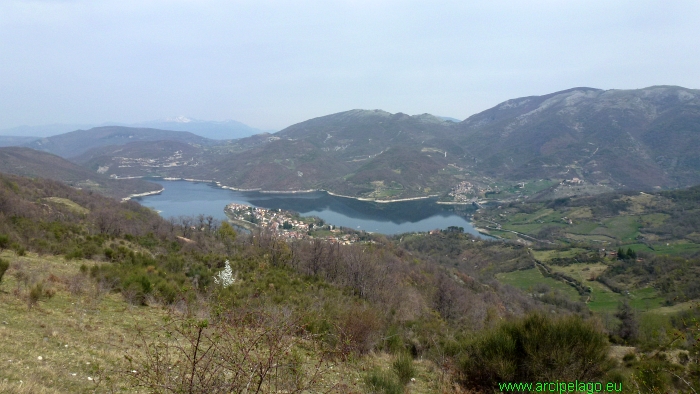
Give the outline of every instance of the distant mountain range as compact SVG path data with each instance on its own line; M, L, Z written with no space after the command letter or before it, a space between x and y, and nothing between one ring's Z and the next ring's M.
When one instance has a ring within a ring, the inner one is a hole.
M183 115L171 118L137 123L130 123L108 122L100 124L57 124L34 126L21 126L0 130L0 146L7 146L14 141L3 139L8 137L44 138L78 130L88 130L96 127L117 126L140 128L148 128L177 131L186 131L207 138L220 140L244 138L256 134L267 132L272 132L276 130L263 130L255 128L234 120L218 121L207 121L188 118Z
M546 95L512 99L460 122L427 114L410 116L402 113L393 114L380 110L353 110L311 119L288 127L274 134L263 133L236 140L214 141L183 132L127 128L103 128L71 133L32 142L28 146L68 157L94 171L116 176L164 176L213 180L232 187L275 191L321 189L348 196L378 199L393 199L445 194L455 184L464 181L483 186L497 182L508 184L541 179L568 180L591 186L594 190L676 188L700 183L700 97L700 91L672 86L655 86L636 90L604 90L589 88L575 88ZM180 118L179 123L192 123Z
M17 146L21 146L29 143L36 140L38 137L32 137L10 136L0 136L0 147Z
M206 121L188 118L183 116L176 117L163 120L137 123L124 126L133 127L144 127L157 129L189 132L206 138L218 140L238 139L266 132L274 132L277 130L263 130L255 128L234 120L218 121Z
M148 128L134 128L118 126L106 126L83 130L78 130L46 138L39 139L23 145L30 148L51 153L66 158L77 156L93 148L108 146L117 146L136 141L158 141L165 140L178 141L200 145L207 145L215 143L213 141L188 132L152 129Z

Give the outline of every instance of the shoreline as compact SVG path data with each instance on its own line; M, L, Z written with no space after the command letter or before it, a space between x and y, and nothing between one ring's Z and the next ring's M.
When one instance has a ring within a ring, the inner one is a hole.
M254 188L246 189L223 185L220 181L175 177L147 176L137 176L135 177L116 177L113 179L124 179L145 178L160 179L166 181L183 181L199 183L208 183L213 184L220 188L234 191L245 192L258 192L262 194L305 194L317 192L322 192L331 196L352 199L359 201L382 203L388 203L412 201L440 197L440 194L433 194L425 196L412 197L386 200L381 200L365 197L356 197L339 194L323 189L291 190L284 191L282 190L262 190L262 188ZM471 202L436 201L437 204L444 205L474 205ZM135 197L141 197L142 195L130 195L128 199ZM490 201L475 201L479 205ZM159 194L162 190L157 193L152 194Z
M379 200L371 198L347 196L331 192L327 190L323 189L291 190L286 191L264 190L260 188L245 189L222 185L219 181L174 177L161 177L153 176L151 177L142 177L147 178L160 179L166 181L182 181L208 183L213 184L220 188L234 191L245 192L258 192L262 194L305 194L317 192L322 192L332 196L337 197L352 199L360 201L380 203L387 203L413 201L434 198L441 196L439 194L435 194L426 196L413 197L388 200ZM119 179L127 179L125 178L116 178Z
M165 189L166 188L162 188L162 189L156 191L144 192L145 193L132 194L126 197L122 198L122 202L125 202L130 200L133 198L143 197L153 195L157 195L162 193Z
M322 189L318 190L326 193L332 196L353 199L360 201L372 202L379 203L388 203L399 202L412 201L432 198L439 197L439 195L432 195L406 198L390 200L379 200L370 198L356 197L348 196L334 193L326 190Z

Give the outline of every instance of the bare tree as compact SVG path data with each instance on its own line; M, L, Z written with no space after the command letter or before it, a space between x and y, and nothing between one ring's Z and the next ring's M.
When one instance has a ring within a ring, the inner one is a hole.
M327 393L336 391L337 384L320 379L332 366L327 360L321 341L306 333L298 322L282 311L233 313L215 321L202 320L193 318L168 318L163 326L154 332L141 331L139 338L140 346L133 348L126 357L132 365L128 374L134 387L165 393L257 393L280 392L292 393L309 392Z

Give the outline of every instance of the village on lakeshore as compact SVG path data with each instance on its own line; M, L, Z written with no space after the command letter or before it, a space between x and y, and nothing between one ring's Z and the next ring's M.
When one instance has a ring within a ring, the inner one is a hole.
M264 229L277 234L286 239L323 239L333 243L344 245L352 244L362 240L364 232L359 232L354 230L327 224L322 219L315 217L302 217L298 213L276 209L270 209L255 207L246 204L230 203L224 209L226 215L233 224L251 230L256 229Z

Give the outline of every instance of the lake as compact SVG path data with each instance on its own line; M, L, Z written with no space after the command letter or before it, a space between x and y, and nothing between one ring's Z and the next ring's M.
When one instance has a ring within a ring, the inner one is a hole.
M371 232L387 234L444 229L450 226L464 227L464 231L475 235L480 235L465 217L474 211L473 206L454 206L437 204L435 199L427 199L389 203L379 203L332 196L324 192L277 194L254 192L242 192L219 188L214 184L180 181L149 180L164 186L162 194L135 198L140 204L155 209L164 217L182 216L210 215L220 220L226 220L223 207L232 202L251 205L256 207L296 211L305 216L316 216L331 224Z

